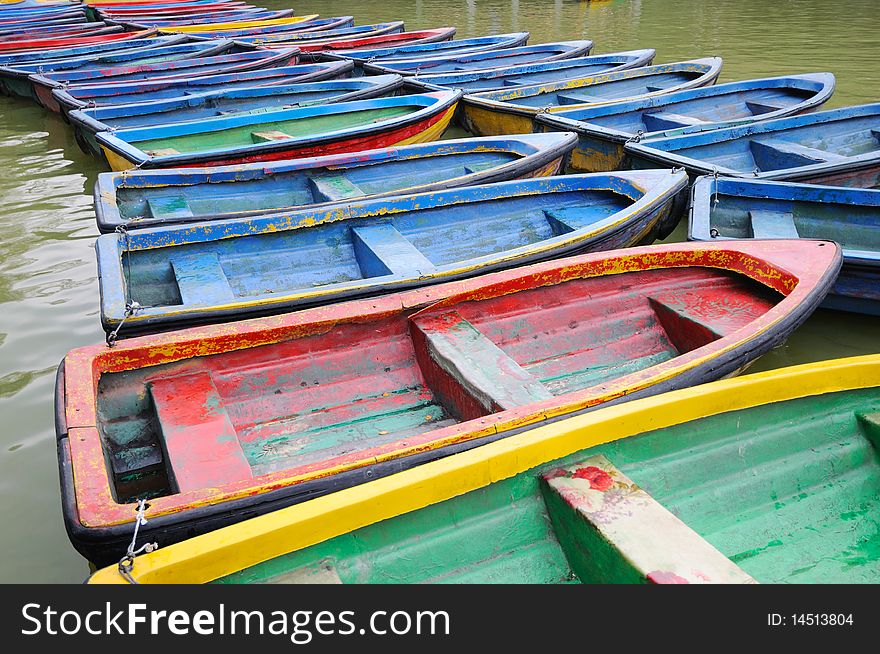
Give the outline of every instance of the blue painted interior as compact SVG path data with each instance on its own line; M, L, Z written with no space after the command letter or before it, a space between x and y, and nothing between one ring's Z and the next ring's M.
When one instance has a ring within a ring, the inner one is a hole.
M471 71L513 66L553 59L563 59L567 53L584 48L592 42L573 41L569 42L548 43L466 54L467 55L437 57L433 56L400 60L393 58L387 60L380 58L373 61L371 65L383 67L392 71L413 74L420 72L430 73Z
M625 146L634 153L644 153L654 160L661 160L672 165L694 161L707 168L716 167L722 172L750 173L754 171L758 173L781 171L813 165L839 165L858 159L880 158L880 103L838 109L753 123L745 126L726 128L702 133L653 139Z
M348 57L360 61L383 59L387 61L392 61L400 59L410 59L416 57L448 55L452 53L464 53L513 47L524 44L529 36L528 32L522 32L472 38L369 49L362 49L334 52L335 55Z
M625 102L560 112L538 117L540 123L564 129L579 127L592 135L623 141L641 132L646 135L661 131L693 127L704 127L709 124L759 120L768 113L808 108L827 100L834 89L834 76L829 73L820 73L741 81L683 91Z
M190 93L199 93L220 88L235 88L280 83L295 83L298 78L316 76L332 77L343 72L338 62L328 62L299 65L203 76L171 80L152 80L141 82L117 84L94 84L68 88L64 91L73 98L82 102L93 103L100 106L110 104L114 105L146 102L177 97Z
M367 98L393 90L403 80L397 75L386 75L353 79L333 80L300 84L291 84L227 89L150 102L93 108L71 113L71 121L84 126L94 132L112 129L145 126L194 121L240 113L254 113L326 103L343 98L352 99Z
M651 63L654 55L653 49L582 57L556 61L500 68L475 72L432 74L420 74L415 77L415 81L436 88L458 88L471 92L487 91L502 88L533 85L591 76L596 74L647 65Z
M130 296L146 307L209 306L216 304L218 269L237 300L338 288L347 284L411 278L424 274L428 264L440 271L495 260L495 256L556 238L562 244L579 230L594 230L645 194L626 173L534 179L471 187L451 191L356 202L317 211L304 210L245 219L200 223L132 231L127 240L130 251L123 257L120 250L124 241L119 234L107 234L97 240L105 302L113 293L108 285L115 279L130 279ZM641 178L640 184L659 185L683 183L664 171Z

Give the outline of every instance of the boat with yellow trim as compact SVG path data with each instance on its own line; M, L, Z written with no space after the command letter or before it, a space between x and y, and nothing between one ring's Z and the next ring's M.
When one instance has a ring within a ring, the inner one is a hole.
M176 331L74 350L68 354L58 375L56 420L65 522L72 542L89 559L102 565L120 559L130 541L138 500L149 502L142 537L164 545L256 515L409 468L562 417L732 375L781 342L808 317L832 286L841 265L840 247L827 241L775 240L714 243L675 243L582 255L413 290L246 321ZM381 231L362 230L364 262L393 263ZM206 293L219 278L208 278L195 259L178 259L178 276Z
M464 98L461 108L461 119L465 128L472 133L479 135L494 135L533 132L533 120L537 114L585 108L589 106L635 100L714 84L721 71L722 60L719 56L688 61L648 66L538 84L469 94Z
M208 533L135 558L129 575L139 583L568 583L877 583L880 571L876 534L880 498L880 354L784 368L637 400L520 433L484 446ZM116 565L95 572L89 583L128 583Z
M439 139L449 124L462 94L459 90L436 92L360 100L335 104L272 110L264 112L209 119L196 123L177 123L96 133L95 137L112 169L195 167L290 159L433 141Z

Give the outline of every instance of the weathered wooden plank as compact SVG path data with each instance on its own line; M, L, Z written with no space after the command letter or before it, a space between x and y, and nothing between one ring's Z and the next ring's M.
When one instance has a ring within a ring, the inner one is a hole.
M210 373L201 372L151 381L149 387L162 436L162 442L171 481L179 492L210 488L226 483L252 478L251 470Z
M352 227L351 234L357 261L365 277L379 276L393 274L408 275L429 273L436 269L433 263L429 260L390 223Z
M223 271L216 253L209 252L186 256L172 258L171 263L182 300L186 304L214 304L227 302L236 298Z
M456 311L450 311L439 315L416 318L412 325L424 335L429 356L483 406L491 410L505 410L554 397L540 381L525 370L466 320Z
M181 220L194 218L194 215L186 199L182 196L174 196L152 197L147 196L146 201L147 206L152 217L158 219Z
M661 112L646 113L642 115L642 119L646 127L648 132L705 124L705 121L690 116L661 111Z
M763 210L750 210L749 213L754 238L800 238L797 230L791 213Z
M582 581L590 583L644 583L667 584L710 583L756 583L756 581L628 478L605 457L600 454L570 466L549 471L542 476L542 491L556 535L574 572Z
M761 170L772 170L845 160L848 158L834 153L801 145L797 143L772 139L750 140L750 148L756 163Z
M330 202L362 197L367 194L344 175L326 175L324 176L308 178L308 186L316 202Z

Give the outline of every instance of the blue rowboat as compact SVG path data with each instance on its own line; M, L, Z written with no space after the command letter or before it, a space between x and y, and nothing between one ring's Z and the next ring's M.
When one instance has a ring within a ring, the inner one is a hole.
M462 104L462 120L467 130L474 134L487 135L503 133L526 133L532 131L534 118L539 112L556 112L599 104L639 99L714 84L721 70L722 58L713 57L688 61L637 68L579 78L477 93L466 96Z
M591 172L624 169L624 144L631 140L647 139L771 119L812 111L828 100L834 91L835 79L830 72L748 80L689 90L637 100L537 115L535 120L537 131L573 131L579 135L579 143L568 164L573 170Z
M650 168L659 166L684 167L692 177L704 174L716 174L782 181L793 181L851 187L869 188L880 186L880 102L770 120L705 132L626 143L625 148L630 165L637 168Z
M65 113L80 108L151 102L158 100L224 89L310 82L347 76L353 68L353 62L337 61L268 68L225 74L217 74L183 78L164 78L124 84L96 84L54 89L52 94Z
M0 67L0 79L10 94L33 98L39 101L31 75L58 75L58 82L67 80L60 74L69 72L89 70L103 70L118 66L163 62L215 55L230 52L240 52L244 50L232 40L194 42L186 37L177 37L171 42L161 42L157 39L145 40L137 47L76 57L68 57L56 60L25 62Z
M253 36L270 36L274 34L305 33L316 31L327 31L346 28L351 28L355 25L353 15L327 18L317 18L287 25L272 25L268 26L210 31L203 31L198 33L198 37L217 38L239 38ZM398 21L401 32L403 28L403 21Z
M78 142L86 153L103 158L103 152L94 139L98 132L197 121L224 116L261 113L275 110L365 99L390 94L403 86L403 78L397 75L385 75L362 78L284 85L238 88L179 96L174 98L143 103L111 106L71 111L68 116Z
M118 171L133 168L161 168L235 164L345 153L377 148L438 140L448 126L461 95L459 91L440 91L431 93L396 96L203 120L199 122L174 124L97 133L96 139L112 168Z
M171 35L157 36L158 31L154 29L151 33L139 39L104 43L97 43L72 47L35 51L19 52L0 54L0 66L9 66L14 67L19 64L35 63L42 61L53 61L70 58L76 58L130 49L146 47L147 44L160 45L186 42L190 37L183 35Z
M385 74L394 73L411 76L423 73L440 72L471 72L529 64L569 59L588 55L593 46L593 42L589 40L577 40L506 48L459 55L430 56L408 59L386 59L380 58L362 64L363 71L370 74Z
M110 26L103 22L82 22L84 23L60 24L51 24L29 27L23 31L19 26L11 27L0 27L0 38L4 41L19 41L31 39L58 38L61 33L64 37L83 36L91 36L122 31L121 26Z
M843 247L843 267L835 285L823 304L826 308L880 315L880 190L859 189L705 176L697 179L693 188L689 232L690 240L709 241L736 239L816 238L836 241Z
M505 137L484 137L442 141L344 154L277 162L197 169L175 169L164 171L131 171L99 174L94 193L98 229L107 234L124 225L128 230L169 224L228 219L382 196L418 193L523 178L558 174L563 157L576 142L572 134L556 132ZM370 78L344 81L358 83Z
M157 27L171 30L175 27L180 27L194 25L205 25L213 23L221 23L245 21L267 21L290 17L295 13L293 9L274 11L256 9L231 12L220 12L192 18L180 18L176 19L162 18L152 19L148 17L140 17L129 19L105 19L105 22L116 23L134 29L142 29L146 27Z
M368 61L382 59L389 63L393 61L423 57L437 57L442 56L449 57L463 54L498 50L525 45L529 37L529 32L517 32L490 36L407 45L373 48L359 48L351 50L337 50L330 53L324 53L323 57L334 58L343 57L353 60L357 68Z
M336 39L348 39L358 37L364 38L389 34L401 33L404 28L404 21L389 22L324 30L309 31L296 29L301 23L265 28L250 28L240 31L248 31L252 29L261 29L259 33L236 35L230 38L255 45L271 45L275 43L288 43L295 45L329 41ZM200 32L197 36L201 37L208 33Z
M542 63L538 63L476 71L452 73L420 73L407 79L407 84L427 90L440 90L444 88L456 88L472 93L521 86L528 86L567 79L581 78L602 73L641 67L650 65L655 55L654 49L639 50L574 58Z
M126 306L135 301L141 307L123 323L122 333L277 312L456 279L577 252L612 249L652 240L658 222L687 182L685 173L665 170L535 178L435 192L351 202L322 209L308 209L244 219L161 227L99 236L97 246L102 322L106 331L117 328L126 315Z
M216 55L150 63L113 66L109 68L54 72L30 75L28 79L33 83L35 95L43 106L55 112L61 112L61 106L52 94L53 89L93 83L97 80L106 85L116 85L145 80L157 81L166 78L184 78L214 74L228 74L297 63L298 49L270 51L265 50L239 51ZM234 49L241 49L237 44Z
M23 20L61 15L74 15L72 16L84 15L82 8L68 4L64 4L57 6L34 7L24 8L10 8L0 10L0 21Z

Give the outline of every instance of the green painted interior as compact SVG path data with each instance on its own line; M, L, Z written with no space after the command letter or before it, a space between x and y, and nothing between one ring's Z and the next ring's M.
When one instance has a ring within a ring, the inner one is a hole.
M678 517L757 580L764 583L880 582L880 387L806 398L717 415L592 448L450 500L372 525L222 578L221 583L262 582L320 563L334 567L343 582L561 582L577 580L556 538L539 485L539 473L550 468L570 464L601 453Z
M220 148L245 146L264 141L254 136L254 133L279 132L293 138L309 137L317 134L357 127L410 114L417 111L422 107L411 106L389 107L324 115L281 121L272 121L252 124L226 129L189 134L182 136L151 139L136 142L137 146L145 152L168 149L172 149L182 153L191 153Z

